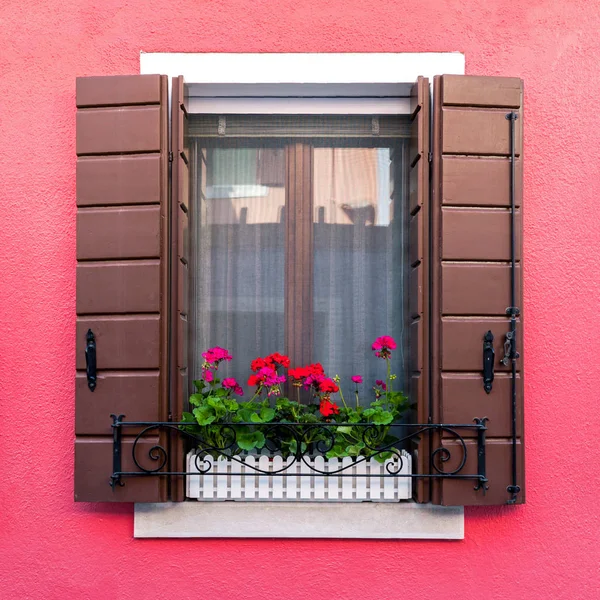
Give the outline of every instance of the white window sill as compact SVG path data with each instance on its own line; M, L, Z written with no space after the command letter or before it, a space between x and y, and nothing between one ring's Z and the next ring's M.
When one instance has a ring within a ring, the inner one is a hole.
M136 504L134 514L134 538L330 538L353 539L464 539L464 507L443 507L406 502L390 504L384 503L334 503L278 502L184 502L156 504Z

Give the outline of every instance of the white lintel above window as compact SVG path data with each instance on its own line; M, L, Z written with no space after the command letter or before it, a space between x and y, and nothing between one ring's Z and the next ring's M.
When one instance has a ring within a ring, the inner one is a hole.
M209 53L142 53L140 57L140 73L145 74L157 73L175 77L182 74L189 88L189 111L193 113L216 114L408 114L410 110L409 98L411 86L419 75L431 78L436 74L464 74L465 62L463 53L334 53L330 54L308 53L255 54Z

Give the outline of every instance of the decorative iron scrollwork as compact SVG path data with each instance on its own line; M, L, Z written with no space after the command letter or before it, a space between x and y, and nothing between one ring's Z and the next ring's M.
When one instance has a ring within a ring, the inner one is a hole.
M123 415L113 416L113 472L110 481L112 487L124 484L123 478L130 476L164 476L209 474L214 463L208 457L222 456L260 474L288 476L303 476L295 472L286 473L297 462L305 463L310 472L325 476L356 477L370 477L454 478L475 480L477 489L486 489L485 460L485 419L476 419L470 424L397 424L410 432L391 443L384 443L382 432L385 427L370 423L241 423L220 425L219 438L223 442L218 446L209 443L187 422L124 422ZM323 471L315 467L311 457L324 456L334 447L335 434L338 427L351 427L360 429L365 454L354 457L352 464L342 466L334 471ZM249 465L244 462L244 454L236 444L236 427L252 427L260 429L265 436L265 447L271 455L286 453L289 459L281 469L265 471L257 465ZM449 447L441 444L431 452L431 474L402 474L403 458L399 448L407 442L435 432L438 439L455 442ZM143 442L149 439L155 440L159 432L165 432L185 438L197 448L195 459L196 473L164 470L169 463L168 447L154 443L149 449ZM124 473L121 468L121 440L122 430L127 427L141 429L134 439L131 452L137 471ZM464 473L468 450L463 436L458 431L462 429L477 431L478 473ZM358 464L377 457L386 462L386 475L371 475L346 473ZM288 442L287 451L281 446L283 438ZM446 465L453 465L450 470Z

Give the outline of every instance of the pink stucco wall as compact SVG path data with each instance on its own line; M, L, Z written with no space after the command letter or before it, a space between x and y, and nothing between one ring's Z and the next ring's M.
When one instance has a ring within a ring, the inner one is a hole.
M0 9L0 598L95 599L205 598L368 599L408 598L600 598L598 493L600 488L598 465L600 343L600 12L596 1L359 0L178 0L50 0L34 3L4 0ZM73 503L73 457L75 269L75 76L136 73L141 51L314 52L464 51L468 74L521 76L526 86L525 250L527 505L519 508L466 509L466 539L460 542L223 540L132 540L132 506L86 505Z

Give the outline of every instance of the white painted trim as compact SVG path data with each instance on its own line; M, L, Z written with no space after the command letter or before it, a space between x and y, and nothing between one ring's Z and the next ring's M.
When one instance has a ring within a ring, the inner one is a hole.
M307 503L249 502L245 503L223 502L183 502L159 504L136 504L134 514L134 537L139 538L329 538L360 539L464 539L464 509L460 507L445 507L417 504L410 502L391 504L363 502L354 504L334 503Z
M228 114L410 114L410 104L407 99L413 82L421 75L432 79L435 74L465 74L465 55L458 52L434 53L228 53L145 53L140 53L140 74L165 74L171 77L183 75L189 87L189 109L190 113Z
M171 77L183 75L187 83L322 83L326 84L347 83L383 83L414 82L418 76L432 77L437 74L465 74L465 56L459 52L437 53L146 53L142 51L140 55L140 73L145 74L165 74Z

